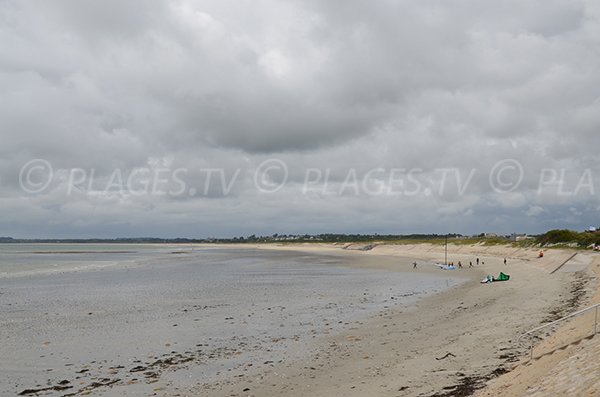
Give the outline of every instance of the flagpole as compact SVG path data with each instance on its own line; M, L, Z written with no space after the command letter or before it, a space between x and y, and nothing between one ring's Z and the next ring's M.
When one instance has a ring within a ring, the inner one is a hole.
M448 238L448 234L446 234L445 237L445 265L448 265L447 256L447 248Z

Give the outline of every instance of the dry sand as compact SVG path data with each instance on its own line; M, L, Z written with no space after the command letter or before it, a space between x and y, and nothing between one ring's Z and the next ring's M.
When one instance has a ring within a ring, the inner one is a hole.
M532 358L528 355L522 358L514 370L492 381L487 388L477 393L476 397L491 396L533 396L537 397L560 396L600 396L600 339L594 336L595 331L600 332L600 325L594 330L595 310L584 313L566 322L561 322L558 326L543 330L538 335L544 338L541 342L534 345ZM600 254L578 254L579 260L588 263L587 271L592 273L592 285L591 299L586 299L586 304L581 306L594 305L600 303L600 291L597 287L597 280L600 275ZM600 320L600 310L598 310L598 320Z
M451 290L420 300L416 307L403 312L390 309L358 325L345 334L328 336L319 341L320 349L307 361L273 365L269 371L251 372L240 381L203 385L189 391L192 395L255 396L277 395L296 396L466 396L490 383L488 387L479 391L479 396L516 395L543 390L531 386L542 381L556 366L573 354L566 349L560 350L560 355L547 354L533 363L527 363L528 347L516 342L520 334L530 329L571 312L588 303L597 288L592 270L598 260L595 253L580 253L576 261L558 269L574 252L566 250L549 250L544 258L537 258L537 250L512 248L508 246L458 245L449 244L448 261L463 262L464 269L452 271L469 278L468 282ZM261 245L256 248L362 256L361 267L383 267L389 270L409 270L395 268L392 261L377 261L381 256L392 257L397 256L417 258L422 261L443 262L445 247L436 245L379 245L367 251L356 250L364 247L357 245L343 247L323 244L285 245ZM555 350L565 341L565 329L550 333L536 350L542 352ZM479 280L488 274L497 275L500 271L511 274L511 281L480 285ZM430 265L420 264L417 272L445 272ZM546 383L546 392L553 386ZM468 268L471 260L476 267ZM481 265L475 265L477 256Z

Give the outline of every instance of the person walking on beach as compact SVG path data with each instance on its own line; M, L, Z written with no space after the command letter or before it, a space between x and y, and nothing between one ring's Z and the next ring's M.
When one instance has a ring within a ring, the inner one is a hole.
M413 262L413 269L417 269L417 262Z
M504 265L507 265L507 260L508 259L504 258Z
M477 256L476 260L476 264L479 265L479 259Z
M462 269L462 265L461 261L458 261L458 268L461 269Z
M469 268L473 268L473 265L471 260L469 263Z

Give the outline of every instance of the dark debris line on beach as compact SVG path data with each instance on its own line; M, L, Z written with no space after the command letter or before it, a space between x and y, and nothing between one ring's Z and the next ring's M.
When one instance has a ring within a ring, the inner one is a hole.
M589 276L586 275L585 272L580 271L575 273L575 278L572 282L569 292L570 297L564 303L564 304L550 311L549 315L543 321L548 323L559 319L570 313L571 313L579 309L581 305L585 300L587 291L586 288L590 280Z
M456 374L459 378L457 383L453 385L444 387L443 391L428 395L428 397L466 397L470 396L480 389L484 388L488 381L505 373L510 372L503 367L499 367L487 376L480 376L476 375L468 376L460 372Z
M237 350L232 348L228 349L224 348L216 349L210 352L204 352L201 346L209 346L205 344L197 344L198 349L194 352L188 351L183 354L178 353L166 354L152 362L148 363L143 363L139 361L134 362L135 366L126 371L125 377L136 376L133 378L123 380L119 378L92 377L90 383L73 392L63 395L63 397L70 397L91 391L95 389L117 385L123 385L137 383L141 381L137 376L142 377L146 383L156 383L163 371L173 367L180 368L185 364L194 361L202 362L206 358L214 358L218 356L223 357L235 354ZM22 391L17 394L21 396L36 395L40 393L52 391L63 391L74 388L69 380L64 380L53 386L38 388L30 388ZM82 377L91 375L92 371L87 368L74 372L79 375L74 379L81 380ZM108 367L111 374L116 374L121 370L125 370L123 365Z
M104 387L123 386L139 383L153 384L159 381L161 376L165 371L181 369L192 363L202 364L215 359L230 358L239 354L241 350L247 347L248 343L243 337L237 347L221 347L209 348L209 344L201 343L196 345L196 350L179 353L173 352L163 354L160 358L155 356L153 361L145 362L136 359L129 369L122 365L107 367L109 374L114 375L120 374L119 378L111 378L100 375L101 367L95 370L86 367L74 372L75 376L74 380L81 381L88 378L90 382L75 391L71 381L63 380L53 386L30 388L25 389L18 393L19 396L36 396L42 393L57 391L70 391L61 397L71 397L87 394L93 390ZM282 361L266 360L262 364L271 367ZM238 368L246 368L260 366L260 364L240 364ZM287 339L284 337L273 339L277 341ZM53 383L49 379L48 384Z
M248 342L245 338L241 338L236 347L212 347L207 343L197 343L194 350L188 350L182 353L178 353L174 351L159 356L155 356L153 360L146 362L135 360L130 368L120 365L114 365L107 368L108 374L100 367L95 369L85 366L81 369L74 372L74 381L62 380L53 386L43 387L39 385L33 388L27 388L18 393L19 396L33 396L54 391L63 392L68 390L69 394L63 394L62 397L70 397L87 394L93 390L104 387L123 386L139 383L145 383L150 384L158 382L163 372L181 369L192 363L203 364L211 360L229 358L236 356L244 349L248 348ZM72 383L76 381L85 382L86 378L90 382L76 390ZM258 364L240 364L238 368L249 368ZM274 366L276 361L266 360L263 365ZM286 339L284 336L272 340L277 341ZM51 385L54 381L48 380L47 384ZM120 376L112 378L106 375Z
M462 376L457 384L451 386L443 387L444 391L440 393L436 393L429 396L430 397L466 397L472 395L476 391L484 387L486 379L485 377L471 377L461 374Z
M68 384L71 383L67 380L63 380L63 381L58 382L58 384L54 386L44 387L45 388L31 389L26 389L22 391L17 395L21 396L34 395L38 395L38 393L50 391L62 391L67 390L72 388L74 387Z

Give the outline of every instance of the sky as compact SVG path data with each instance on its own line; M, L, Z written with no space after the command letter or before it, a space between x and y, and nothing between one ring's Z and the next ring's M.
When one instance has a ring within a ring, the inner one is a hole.
M0 11L0 236L32 238L119 237L217 237L303 233L537 233L556 228L582 229L600 225L600 3L593 0L547 0L487 2L472 0L422 1L247 1L57 0L53 1L1 0Z

